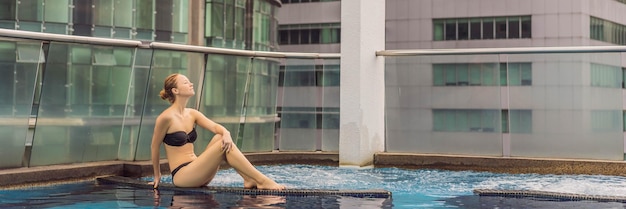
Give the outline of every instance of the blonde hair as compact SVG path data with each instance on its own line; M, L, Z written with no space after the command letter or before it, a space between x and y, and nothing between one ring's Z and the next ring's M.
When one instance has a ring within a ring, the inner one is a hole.
M174 73L165 78L164 82L164 86L160 93L159 92L161 99L165 100L167 99L170 103L174 103L175 99L175 97L173 93L172 92L172 88L175 88L177 84L176 81L177 76L179 75L178 73Z

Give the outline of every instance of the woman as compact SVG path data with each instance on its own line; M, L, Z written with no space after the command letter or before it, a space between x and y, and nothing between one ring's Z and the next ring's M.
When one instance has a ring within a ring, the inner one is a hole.
M263 174L256 169L233 143L230 133L226 128L212 121L199 111L186 107L188 100L195 94L193 85L186 76L179 74L172 74L165 79L164 86L160 93L161 98L170 102L171 106L165 110L157 117L151 147L151 156L154 172L154 180L152 184L157 188L161 178L159 158L160 158L160 144L165 143L165 149L171 172L173 184L179 187L198 187L206 185L213 179L222 161L225 161L243 177L244 183L244 188L252 188L276 190L280 190L285 188ZM197 125L216 134L206 148L204 152L196 156L193 143L197 136L195 127Z

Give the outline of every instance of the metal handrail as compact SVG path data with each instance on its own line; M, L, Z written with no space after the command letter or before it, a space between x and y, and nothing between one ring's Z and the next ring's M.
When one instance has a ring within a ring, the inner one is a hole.
M305 53L283 52L256 51L246 50L231 49L211 47L189 45L168 43L156 42L151 42L148 48L191 52L206 53L216 54L233 55L248 56L257 57L280 58L326 58L330 59L339 58L341 54L335 53Z
M218 54L274 58L291 58L314 59L336 59L340 58L340 53L305 53L283 52L254 51L248 50L229 49L212 47L179 44L155 42L145 42L134 40L126 40L106 38L70 35L56 34L6 29L0 29L0 37L5 37L46 41L51 41L71 43L89 44L126 47L133 47L153 49L161 49L179 51Z
M46 33L26 31L15 30L9 29L0 29L0 36L5 37L37 40L44 41L52 41L72 43L92 44L101 45L121 46L128 47L139 47L143 44L141 41L131 40L125 40L104 38L94 37L81 36L67 35Z
M431 55L458 55L491 54L529 54L533 53L535 54L558 53L591 53L614 52L626 52L626 46L568 46L564 47L523 47L501 48L476 48L454 49L431 49L409 50L384 50L375 52L377 56L408 56Z

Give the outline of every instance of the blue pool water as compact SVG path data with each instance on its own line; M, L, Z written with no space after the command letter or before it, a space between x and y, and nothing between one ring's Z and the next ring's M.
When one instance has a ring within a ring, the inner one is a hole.
M277 165L273 166L256 166L265 174L290 188L313 189L384 189L392 192L392 199L359 198L331 196L317 197L287 197L264 195L257 196L226 194L184 194L163 191L159 194L155 194L150 190L112 185L98 185L91 181L22 189L0 190L0 208L180 208L186 206L205 208L230 208L234 207L255 208L442 208L626 208L624 203L585 201L552 201L539 199L494 197L480 197L473 194L473 189L503 189L536 190L598 195L626 196L626 178L613 176L589 175L573 175L499 174L487 172L431 170L426 169L416 170L393 168L366 168L362 169L325 166L297 165ZM242 187L243 182L234 169L221 170L210 185ZM171 182L171 176L163 176L162 181ZM150 182L152 178L142 178Z

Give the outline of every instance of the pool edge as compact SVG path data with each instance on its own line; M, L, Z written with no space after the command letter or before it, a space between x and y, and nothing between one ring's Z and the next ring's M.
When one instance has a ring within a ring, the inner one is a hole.
M626 162L622 161L532 158L498 157L428 154L386 153L374 153L374 167L395 167L417 169L429 169L486 171L500 173L526 173L549 174L578 174L599 175L626 176ZM103 161L60 165L28 167L0 170L0 188L2 188L46 182L63 181L75 179L86 179L101 176L113 175L129 177L152 176L152 166L150 161ZM339 166L339 154L335 152L281 152L245 153L246 157L255 165L292 164ZM161 160L162 173L169 173L166 160ZM225 163L222 168L228 168Z

